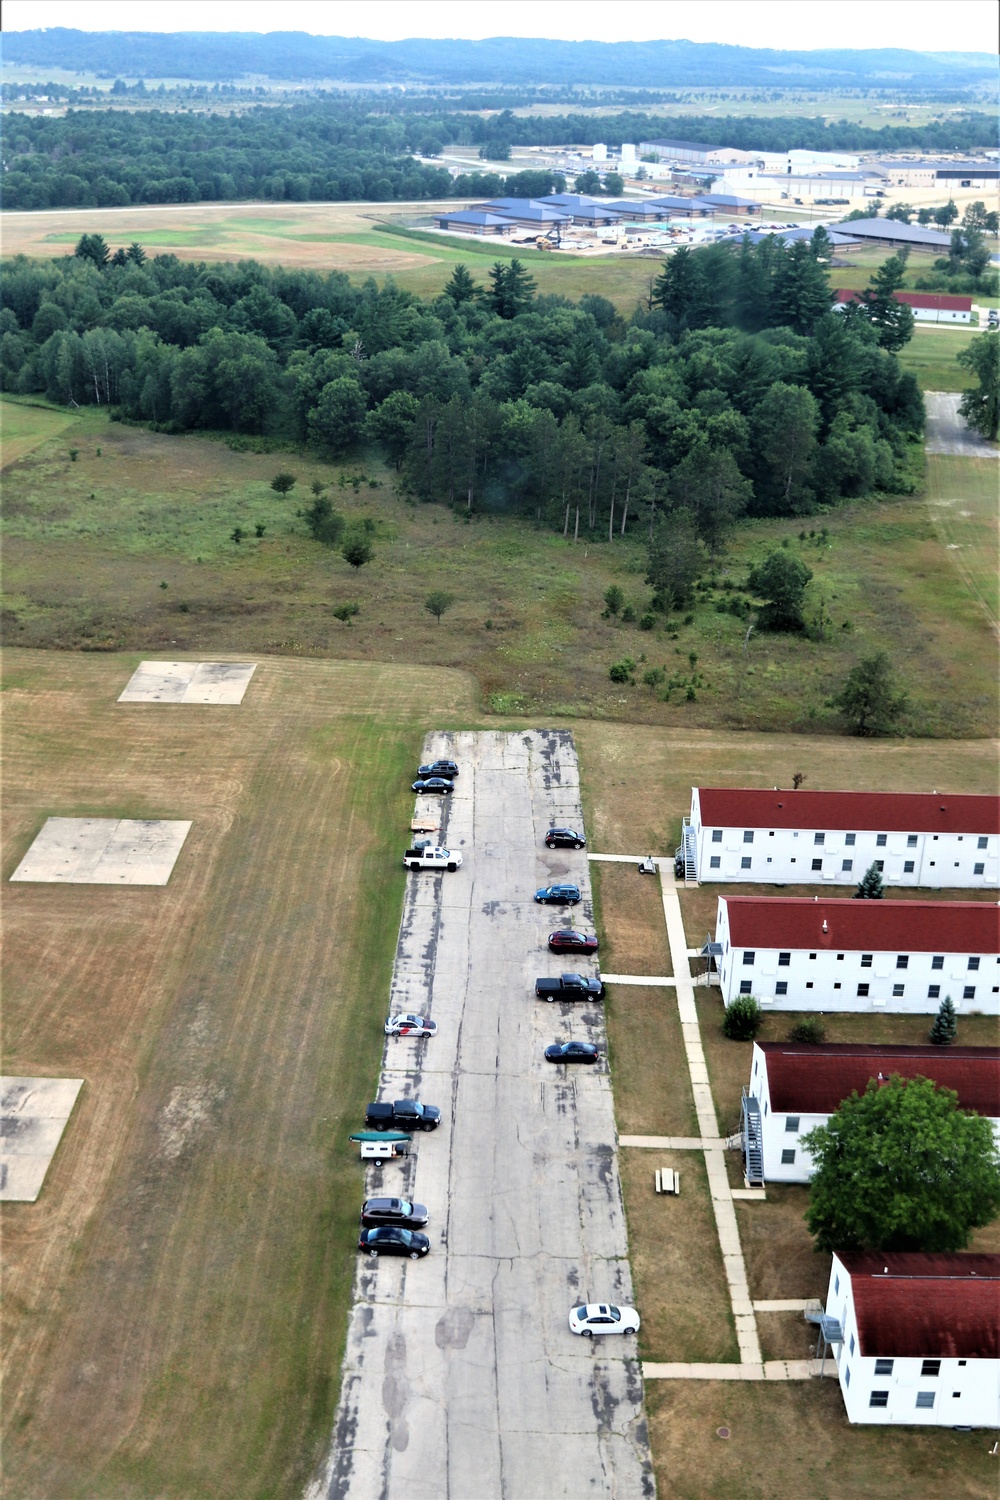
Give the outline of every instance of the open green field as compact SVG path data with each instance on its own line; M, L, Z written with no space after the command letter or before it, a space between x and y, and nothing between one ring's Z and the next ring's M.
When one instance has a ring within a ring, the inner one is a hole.
M1000 517L997 463L988 459L960 459L930 454L927 459L926 498L932 522L971 595L979 602L987 619L995 629L1000 629Z
M5 401L0 403L0 470L18 462L43 444L72 428L77 420L73 412Z
M334 466L309 455L240 453L204 437L169 437L114 423L89 407L66 430L5 470L4 629L11 644L88 650L249 651L459 667L476 677L484 705L498 712L552 713L687 726L835 731L840 722L827 703L856 657L876 644L888 649L913 700L912 732L950 737L993 733L996 698L991 628L948 543L943 543L919 497L848 505L825 518L827 537L814 522L766 521L740 527L693 609L648 631L601 618L604 590L618 582L639 616L648 605L643 539L577 545L524 519L462 517L436 505L409 505L397 495L395 474L371 458L359 466ZM754 634L745 650L746 623L726 610L725 580L741 585L749 565L785 540L813 569L807 614L824 607L831 623L824 639ZM309 538L296 513L312 479L321 478L348 519L368 517L376 524L374 560L359 572ZM975 465L953 458L950 473L955 498L982 488ZM452 591L455 605L438 625L422 606L430 589ZM609 665L627 654L637 662L637 685L615 686L608 678ZM643 670L663 665L673 686L668 701L640 683ZM298 474L297 489L281 500L268 483L279 467ZM361 609L352 625L334 619L333 608L356 601ZM249 537L238 547L229 538L237 524ZM366 473L358 489L337 480Z
M957 356L980 331L975 328L917 327L911 339L898 354L902 367L914 373L922 390L954 392L975 386L977 382L974 374L957 363Z

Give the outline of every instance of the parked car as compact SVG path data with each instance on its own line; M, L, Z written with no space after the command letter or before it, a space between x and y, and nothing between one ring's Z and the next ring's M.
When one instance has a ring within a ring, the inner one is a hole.
M459 774L459 768L454 760L444 759L439 759L430 763L419 766L417 776L421 778L430 777L445 777L451 779L456 778Z
M365 1126L381 1131L396 1130L410 1131L417 1130L435 1130L440 1122L440 1108L433 1106L427 1106L411 1099L370 1103L366 1109Z
M535 980L535 996L551 1002L557 999L568 1000L599 998L604 995L604 984L600 978L589 978L573 972L566 972L555 978L540 977Z
M581 833L569 828L553 827L546 832L544 840L546 847L550 848L559 847L570 847L578 849L585 847L586 839Z
M535 893L534 900L539 903L572 905L576 904L582 899L579 887L573 884L557 884L538 889Z
M548 947L551 952L558 953L597 953L599 946L598 938L594 935L590 935L574 930L558 930L550 933L548 939Z
M383 1255L404 1255L414 1260L418 1259L427 1254L430 1248L430 1241L424 1233L390 1225L362 1229L359 1237L358 1248L365 1251L373 1258Z
M635 1333L639 1329L640 1319L636 1310L630 1307L619 1307L612 1304L589 1304L573 1307L569 1314L569 1326L572 1333L588 1337L609 1334Z
M429 1037L434 1036L437 1031L437 1023L431 1019L412 1013L398 1013L387 1018L384 1029L386 1035L395 1036L406 1036Z
M423 869L446 869L453 872L462 864L462 856L460 852L437 846L433 846L426 842L421 845L413 845L404 852L403 861L405 867L412 870Z
M362 1205L361 1216L362 1227L375 1227L385 1225L399 1226L412 1229L424 1227L428 1220L428 1211L424 1205L393 1197L374 1197L366 1200Z
M575 1063L592 1064L599 1060L599 1050L594 1043L580 1041L570 1041L562 1043L555 1042L546 1047L544 1053L546 1060L556 1063Z
M412 784L411 790L416 793L446 795L452 793L453 785L450 779L439 776L430 776L416 779Z

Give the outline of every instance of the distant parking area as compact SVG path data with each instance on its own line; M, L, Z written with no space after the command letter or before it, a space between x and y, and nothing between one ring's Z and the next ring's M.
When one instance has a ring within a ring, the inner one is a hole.
M547 952L547 933L559 925L593 926L586 850L544 849L544 833L552 823L583 827L576 756L569 734L539 732L430 735L423 757L453 756L462 769L453 795L440 801L440 841L464 855L458 872L409 874L390 1007L430 1013L439 1026L436 1038L388 1040L380 1089L382 1098L413 1096L443 1109L440 1129L417 1137L408 1160L371 1166L366 1191L416 1197L429 1207L432 1251L425 1261L366 1261L359 1269L338 1418L327 1471L311 1493L333 1500L371 1500L378 1495L524 1500L613 1496L626 1500L654 1494L635 1338L577 1339L567 1329L568 1310L577 1301L633 1302L608 1067L564 1068L544 1061L544 1047L553 1040L591 1040L607 1053L602 1004L540 1004L532 991L536 975L595 968L585 957L561 961ZM534 889L560 880L579 884L584 901L567 911L534 903Z

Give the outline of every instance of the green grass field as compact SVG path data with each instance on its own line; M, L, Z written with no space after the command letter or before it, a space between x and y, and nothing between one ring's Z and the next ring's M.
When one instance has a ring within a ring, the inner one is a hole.
M963 459L932 455L927 460L926 497L932 522L970 594L976 599L993 628L1000 629L1000 541L998 535L997 462L987 459Z
M77 421L77 416L72 412L16 402L8 400L0 401L0 469L13 465L52 439L67 434Z
M949 736L993 732L996 700L988 622L955 559L963 555L937 536L922 498L856 503L825 517L826 539L815 522L767 521L739 527L691 612L647 631L601 617L604 590L615 581L639 615L648 606L643 540L575 544L526 520L480 517L469 522L437 505L407 505L396 493L394 474L372 459L346 470L378 479L378 489L338 486L339 468L308 456L237 454L224 443L197 437L171 438L108 422L104 414L88 408L74 419L75 464L60 434L6 470L4 602L6 639L20 645L81 649L246 650L460 667L477 679L483 702L501 711L547 712L682 725L830 731L840 722L825 704L857 656L877 643L889 649L914 703L913 732ZM756 634L744 650L745 620L725 612L727 578L741 586L749 566L784 540L813 568L807 614L825 610L830 622L824 640ZM309 539L295 513L314 476L327 483L346 516L375 521L375 559L360 572ZM668 702L642 685L613 685L609 665L627 654L639 667L663 666L673 687ZM438 587L454 593L455 606L438 625L424 609L424 598ZM268 485L278 467L298 474L298 487L284 501ZM333 607L356 601L361 612L351 625L334 619ZM956 496L979 479L955 459ZM229 539L237 524L249 538L237 547Z
M961 391L977 384L975 375L957 363L957 355L979 334L979 329L938 327L916 328L911 339L900 352L898 357L903 367L914 374L923 390L940 391Z

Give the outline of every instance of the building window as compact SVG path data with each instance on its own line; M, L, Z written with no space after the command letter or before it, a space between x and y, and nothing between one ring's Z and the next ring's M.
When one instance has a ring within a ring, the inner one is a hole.
M967 1359L960 1359L957 1364L961 1367L967 1366Z
M876 1376L891 1376L893 1372L894 1362L893 1358L880 1358L876 1360L874 1372Z
M788 989L787 981L778 981L775 986L775 994L782 996L787 995Z
M816 960L817 956L817 952L811 952L808 956L811 961Z
M973 874L978 875L983 875L985 867L981 861L974 864Z
M814 858L811 863L811 868L813 872L821 872L823 867L822 858Z
M741 869L747 870L751 868L752 864L752 861L750 857L743 857L741 860Z
M963 989L963 1000L975 999L976 988L972 985L966 985Z
M849 1366L845 1366L844 1379L845 1386L849 1387L851 1380L851 1372Z
M835 1276L834 1288L835 1294L839 1294L839 1274Z
M825 844L825 833L821 832L814 833L814 845L821 846Z
M857 993L858 997L868 997L870 987L868 983L860 983L857 988Z
M902 954L897 955L896 966L897 970L904 970L908 968L908 961L909 955Z
M984 850L988 847L988 836L979 836L977 840L977 848Z
M869 1408L886 1408L888 1405L888 1399L889 1393L886 1389L881 1391L872 1391L870 1395Z
M917 836L912 834L907 836L907 848L916 848L918 843Z
M928 989L928 999L940 999L941 985L931 985Z
M739 993L742 995L748 995L752 994L753 985L751 980L740 980Z
M935 1402L935 1392L931 1391L925 1392L918 1392L916 1399L916 1409L933 1409Z
M887 834L881 833L876 836L876 847L886 847L887 843Z
M892 992L893 998L902 998L904 994L905 986L900 983L893 984Z
M786 1119L785 1129L786 1133L798 1133L800 1126L800 1117L788 1115Z
M853 847L856 843L856 835L853 833L848 833L845 837L845 845L848 847Z
M842 860L841 868L843 872L851 872L853 868L853 860L849 859Z
M915 864L913 860L904 861L904 873L913 873L915 869Z
M710 856L710 869L717 869L721 868L721 856Z
M745 950L743 953L743 957L742 961L744 965L753 965L755 961L755 950Z
M941 1359L923 1359L921 1369L921 1377L937 1377L940 1373Z
M781 1163L789 1165L794 1164L796 1153L794 1149L783 1149L781 1155Z
M861 954L860 966L863 968L871 968L873 964L873 954Z
M877 860L873 862L876 870L880 873L884 872L884 860Z
M778 955L778 967L789 967L791 954L790 951L781 951Z
M978 971L980 966L980 958L977 956L968 958L968 971Z
M722 843L723 831L720 829L716 829L712 831L711 839L713 843Z
M805 986L807 990L811 989L815 986L812 981L807 981Z
M944 962L944 955L934 955L932 958L932 970L943 970Z
M845 957L845 953L838 953L836 956L837 961L843 961Z
M842 989L842 984L839 982L835 982L833 987L835 991Z
M743 834L743 842L746 844L752 844L754 841L754 830L745 830Z
M850 1336L849 1345L849 1351L852 1356L855 1351L856 1343L854 1332L852 1332Z

